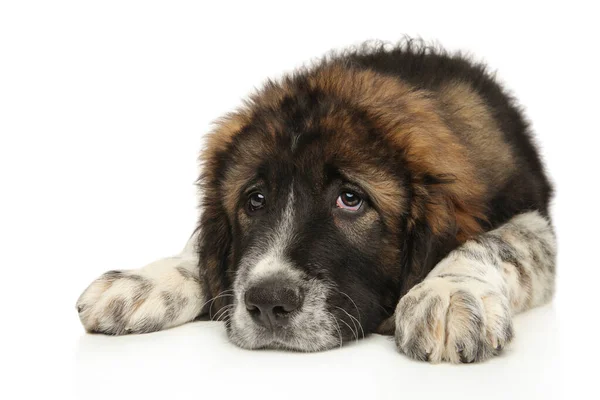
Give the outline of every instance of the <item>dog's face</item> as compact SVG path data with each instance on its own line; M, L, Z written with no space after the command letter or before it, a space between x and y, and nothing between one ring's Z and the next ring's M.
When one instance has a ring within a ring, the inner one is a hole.
M365 108L358 100L348 102L339 91L322 89L323 83L288 83L294 90L273 86L262 92L246 113L229 116L212 137L205 157L204 194L200 258L206 265L208 286L212 295L229 302L218 302L227 312L228 333L233 342L245 348L275 347L307 351L326 349L375 331L382 322L392 315L398 299L408 282L422 279L435 258L419 259L420 247L433 254L432 243L438 243L446 224L446 209L428 209L428 204L436 204L434 194L418 185L435 183L436 174L417 175L410 157L423 157L412 154L388 133L389 126L381 123L376 109ZM410 118L401 123L404 130L415 132L416 121Z
M362 336L364 331L372 331L382 319L392 313L396 293L394 280L399 264L398 228L397 219L387 219L378 206L382 201L381 196L393 196L398 205L404 201L400 182L384 169L393 156L383 143L364 143L370 127L350 110L326 105L327 99L304 99L296 97L272 119L259 119L245 127L238 137L230 162L229 176L225 178L228 192L233 235L232 251L235 276L233 284L234 301L229 328L231 338L242 347L279 346L303 350L315 350L333 346L344 340ZM351 149L364 149L368 146L382 155L378 160ZM384 180L389 193L380 193L376 182ZM369 176L368 171L376 171L376 176Z

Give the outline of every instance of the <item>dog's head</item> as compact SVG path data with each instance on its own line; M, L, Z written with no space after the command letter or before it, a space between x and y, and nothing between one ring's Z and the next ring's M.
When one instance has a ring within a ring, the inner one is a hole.
M220 120L203 154L200 258L210 294L215 298L211 308L225 315L230 339L244 348L276 347L312 351L332 347L374 331L391 315L400 296L425 276L442 255L459 240L479 230L477 205L483 189L465 160L465 150L448 129L436 109L435 99L398 81L366 70L357 70L332 62L267 85L240 110Z

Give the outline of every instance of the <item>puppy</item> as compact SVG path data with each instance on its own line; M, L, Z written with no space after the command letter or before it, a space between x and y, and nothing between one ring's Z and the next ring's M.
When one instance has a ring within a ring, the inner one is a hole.
M86 331L115 335L150 332L173 327L206 315L224 321L231 342L248 349L273 348L319 352L375 332L394 335L398 350L413 359L452 363L482 361L500 352L513 338L512 315L548 302L553 295L556 245L548 209L552 190L520 109L483 66L461 56L408 40L392 48L375 45L332 54L313 65L266 84L239 109L219 119L201 155L200 198L201 215L196 229L182 253L136 270L107 272L86 288L76 305Z

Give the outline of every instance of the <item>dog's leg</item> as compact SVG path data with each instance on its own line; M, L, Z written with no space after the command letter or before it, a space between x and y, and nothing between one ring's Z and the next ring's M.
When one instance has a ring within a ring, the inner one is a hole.
M87 331L115 335L151 332L179 325L193 320L199 315L206 300L202 283L199 274L198 258L196 248L197 231L189 240L182 252L176 256L158 260L140 269L123 271L109 271L94 281L83 293L77 301L77 308L81 321Z
M556 243L554 234L549 222L537 212L529 212L517 216L499 228L467 242L451 253L432 270L425 280L410 290L400 301L396 310L395 321L396 327L395 338L399 350L412 358L431 361L470 362L484 360L499 352L513 337L512 315L547 302L552 298L554 286Z

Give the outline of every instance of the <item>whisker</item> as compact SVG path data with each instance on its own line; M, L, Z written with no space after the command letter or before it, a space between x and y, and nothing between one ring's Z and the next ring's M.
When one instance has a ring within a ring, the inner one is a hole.
M342 336L340 327L336 317L335 317L333 313L326 311L332 318L335 323L337 327L336 328L338 332L339 337L340 349L342 348L343 342L343 338Z
M223 322L226 327L227 325L230 321L231 320L231 316L229 312L227 312L225 318L224 318L220 321Z
M208 300L204 303L203 303L201 307L203 308L205 306L210 302L216 300L217 298L231 296L235 296L232 294L227 294L221 293L216 296Z
M357 322L359 327L360 327L362 335L363 340L365 337L364 331L362 326L359 320L355 317L350 314L349 313L350 318L351 318Z
M234 297L234 294L225 293L233 290L231 289L223 291L216 296L210 299L203 304L202 303L201 309L202 309L209 303L211 303L211 306L209 308L209 318L212 319L212 306L214 305L214 301L219 298L226 297Z
M349 324L346 323L343 319L339 319L339 321L345 324L351 331L355 337L356 342L358 342L358 338L357 334L352 328Z
M344 292L339 290L340 289L335 288L336 291L341 294L345 296L351 301L355 308L357 312L358 318L355 317L351 315L344 310L350 317L356 319L358 325L361 329L363 340L365 336L364 331L364 330L362 326L360 312L355 302L349 295Z
M214 300L216 300L216 297L211 304L211 306L209 308L209 319L213 320L212 312L212 308L214 304ZM218 297L226 297L230 295L222 296L224 295ZM233 296L232 294L231 296ZM215 316L216 318L216 315Z
M218 321L219 316L220 318L220 314L226 310L226 306L222 306L222 307L218 309L214 315L214 317L213 321L219 322Z
M352 298L347 294L345 292L341 291L340 290L336 288L337 291L341 294L347 297L353 304L357 311L357 313L359 321L361 320L361 318L359 310L356 304Z
M358 335L358 327L357 327L355 322L355 318L354 318L344 309L340 307L336 306L335 307L342 311L347 315L348 315Z
M220 322L223 317L228 315L230 311L233 307L233 305L229 305L222 307L215 315L217 323L218 322ZM221 313L221 315L217 317L218 314Z

